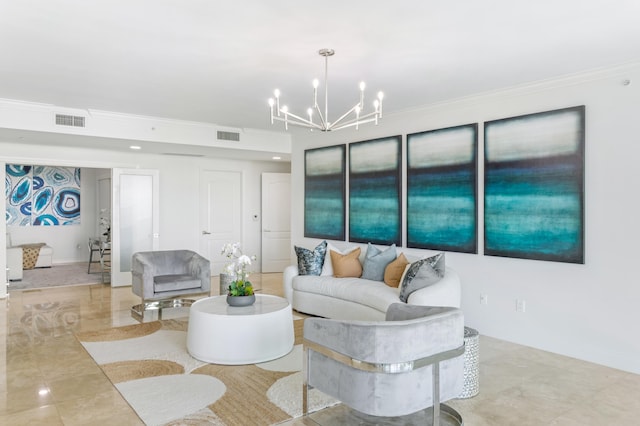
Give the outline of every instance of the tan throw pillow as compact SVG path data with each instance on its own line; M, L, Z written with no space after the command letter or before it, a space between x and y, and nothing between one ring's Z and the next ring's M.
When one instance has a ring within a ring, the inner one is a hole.
M339 278L348 277L354 277L359 278L362 274L362 267L359 260L359 256L361 251L360 246L354 250L344 255L334 251L330 251L330 255L333 268L334 276Z
M389 286L397 288L399 286L401 279L406 267L409 263L404 254L402 252L395 260L388 264L385 269L384 276L384 282Z
M332 276L334 275L330 252L334 251L340 254L344 255L358 248L357 246L350 247L344 250L340 250L336 247L329 243L328 243L325 257L324 262L322 267L322 271L320 275L325 276Z

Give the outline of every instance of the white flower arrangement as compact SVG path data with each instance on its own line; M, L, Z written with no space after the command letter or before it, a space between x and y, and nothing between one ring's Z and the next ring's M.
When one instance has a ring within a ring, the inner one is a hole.
M221 254L231 260L224 268L222 272L233 277L233 281L227 290L229 295L236 296L249 295L253 294L252 283L248 280L251 263L257 259L255 255L251 256L242 253L240 242L228 243L222 247Z

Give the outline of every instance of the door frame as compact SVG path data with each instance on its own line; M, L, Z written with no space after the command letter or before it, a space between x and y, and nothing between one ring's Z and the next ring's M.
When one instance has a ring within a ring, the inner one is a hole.
M159 250L159 170L155 169L136 169L112 168L111 174L112 192L111 209L112 207L111 252L111 287L118 287L131 285L131 271L121 271L121 264L120 260L121 252L120 246L121 242L120 227L120 179L122 175L151 176L152 180L152 203L151 210L152 214L151 233L151 250Z

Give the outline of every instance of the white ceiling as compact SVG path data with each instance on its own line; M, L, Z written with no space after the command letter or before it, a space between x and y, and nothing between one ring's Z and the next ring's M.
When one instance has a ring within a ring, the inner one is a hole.
M315 1L253 0L226 1L212 0L0 0L0 98L48 103L71 108L93 109L214 123L223 126L270 129L267 102L274 88L279 88L291 110L302 115L311 102L311 79L322 78L324 61L316 52L321 48L334 48L337 54L329 60L330 116L343 112L358 100L357 82L364 79L370 89L364 101L368 104L377 90L385 91L385 113L391 113L450 99L597 68L640 60L640 0L540 0L536 1L496 0Z

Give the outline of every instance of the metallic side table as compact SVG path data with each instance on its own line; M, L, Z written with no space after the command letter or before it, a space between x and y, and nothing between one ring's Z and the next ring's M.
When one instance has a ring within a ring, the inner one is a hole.
M464 363L464 381L463 390L457 398L470 398L476 396L479 392L479 335L478 331L469 327L464 327L464 340L465 344Z
M221 273L219 274L220 290L219 294L222 295L226 295L227 293L228 288L231 284L233 280L233 276L227 274Z

